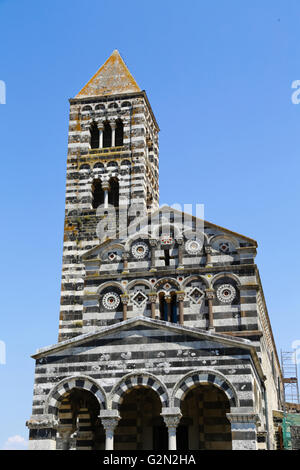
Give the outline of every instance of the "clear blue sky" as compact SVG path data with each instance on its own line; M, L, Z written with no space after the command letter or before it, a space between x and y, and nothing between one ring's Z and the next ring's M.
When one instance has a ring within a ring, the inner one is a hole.
M7 363L0 366L0 447L22 448L22 440L16 438L6 445L7 439L16 436L27 439L26 419L30 418L34 375L34 361L30 357L36 349L56 342L58 329L65 187L69 98L74 96L117 47L140 87L146 90L160 127L160 185L161 203L205 203L205 219L255 239L259 245L257 259L278 351L291 348L292 341L300 340L299 317L299 151L300 105L291 104L292 82L300 78L300 4L298 0L217 0L213 2L198 0L107 1L99 0L29 0L0 0L0 79L6 83L7 91L6 105L0 105L2 226L1 231L1 318L0 339L6 343Z

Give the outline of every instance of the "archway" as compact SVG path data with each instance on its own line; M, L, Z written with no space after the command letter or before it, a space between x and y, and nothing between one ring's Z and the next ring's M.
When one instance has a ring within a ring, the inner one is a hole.
M106 121L104 122L103 139L103 148L106 148L111 147L112 143L112 130L110 124Z
M58 408L58 430L59 436L57 439L57 449L68 450L103 450L105 447L105 432L99 417L100 407L99 402L93 393L80 388L73 388L68 391L60 398Z
M159 294L159 303L160 319L166 321L173 323L177 323L178 321L177 310L177 303L176 292L173 291L169 293L161 292Z
M92 185L92 205L95 210L99 205L105 204L104 203L104 192L102 188L102 184L101 180L98 179L94 181Z
M153 389L142 386L129 389L125 394L122 402L119 408L121 418L115 430L115 439L114 450L168 450L168 432L163 419L160 415L162 408L160 399L157 393Z
M91 149L98 149L99 147L99 130L97 124L94 122L93 122L90 128L90 143Z
M115 139L115 146L122 146L123 144L123 132L124 134L123 128L123 124L121 120L119 118L116 122Z
M117 208L119 207L119 184L118 179L114 177L115 178L111 178L109 182L110 189L108 195L108 200L109 204Z
M182 417L179 425L177 429L177 450L232 450L232 445L231 426L226 416L230 411L230 403L224 391L211 384L199 384L194 387L189 389L181 401L181 409Z

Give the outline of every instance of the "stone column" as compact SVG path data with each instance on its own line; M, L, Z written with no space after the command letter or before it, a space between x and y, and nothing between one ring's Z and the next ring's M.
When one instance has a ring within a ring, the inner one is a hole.
M151 262L150 271L156 271L155 264L155 251L157 244L157 240L155 239L150 239L149 242L150 242L151 250Z
M104 127L103 123L98 123L99 135L99 148L103 148L103 135Z
M115 147L115 137L116 123L114 122L110 122L110 124L112 131L112 141L111 146L114 147Z
M208 300L208 306L209 324L208 329L211 330L215 330L214 325L213 312L213 308L214 290L212 289L206 289L205 291L207 302Z
M161 414L168 429L168 450L176 450L177 448L176 435L176 429L179 423L182 416L182 415L179 408L166 408L168 409L163 409L163 411Z
M149 300L151 304L151 318L154 319L155 319L156 315L156 303L157 293L155 292L151 292L149 295Z
M104 208L107 209L108 207L108 192L110 188L109 183L108 181L102 181L102 188L104 192Z
M179 324L182 325L184 324L184 302L185 292L183 291L177 291L176 294L178 303L179 311Z
M212 248L209 246L205 246L206 260L206 267L211 267L212 265Z
M114 448L114 431L117 425L120 418L119 414L117 410L100 410L100 416L102 424L105 430L106 435L105 450L113 450Z
M121 299L123 306L123 321L127 320L127 307L129 300L129 296L128 294L124 294L120 296L121 298Z
M257 425L259 422L259 416L254 413L227 413L226 415L231 424L232 442L232 450L257 450Z
M129 272L128 267L128 258L129 254L127 252L123 252L123 272L124 274Z
M179 270L184 269L183 262L183 239L177 239L178 253L178 265L177 269Z

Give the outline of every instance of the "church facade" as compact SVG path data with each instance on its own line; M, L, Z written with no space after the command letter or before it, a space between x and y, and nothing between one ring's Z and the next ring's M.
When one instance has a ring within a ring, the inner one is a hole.
M139 88L118 52L114 51L105 63L70 103L70 111L59 335L57 343L40 349L32 356L36 360L32 415L28 421L30 449L200 450L276 449L273 411L282 409L283 392L281 372L258 269L255 263L257 244L254 240L167 206L159 208L158 172L159 168L158 125L145 92Z

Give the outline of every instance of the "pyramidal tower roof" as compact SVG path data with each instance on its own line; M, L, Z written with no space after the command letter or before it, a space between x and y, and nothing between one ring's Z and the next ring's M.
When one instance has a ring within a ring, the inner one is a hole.
M114 50L112 54L102 66L76 96L76 98L95 96L103 96L110 95L136 92L141 90L132 76L119 53L118 50Z

